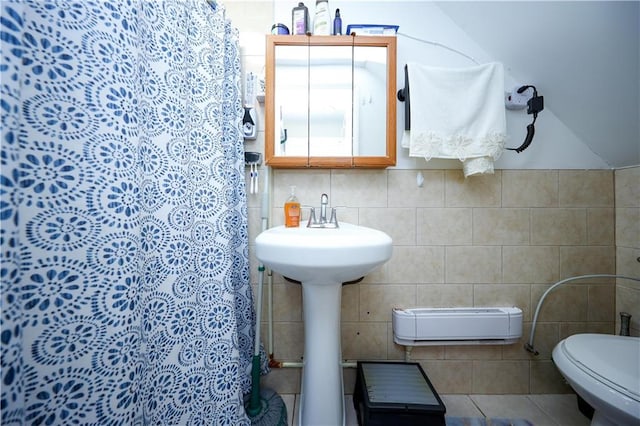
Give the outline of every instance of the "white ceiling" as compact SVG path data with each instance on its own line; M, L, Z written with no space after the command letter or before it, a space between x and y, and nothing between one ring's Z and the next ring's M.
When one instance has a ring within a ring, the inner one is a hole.
M616 168L640 164L640 1L617 1L552 2L548 1L499 1L495 2L475 1L452 1L436 2L437 6L490 55L508 66L512 74L522 79L523 83L535 85L544 98L545 108L550 110L592 151L611 167Z

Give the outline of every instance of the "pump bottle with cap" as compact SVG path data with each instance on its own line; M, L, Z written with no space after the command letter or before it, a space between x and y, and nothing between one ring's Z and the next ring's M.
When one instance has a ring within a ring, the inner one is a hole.
M286 201L284 205L285 227L299 227L300 221L300 215L301 213L300 204L295 194L295 186L291 186L291 190L289 198Z

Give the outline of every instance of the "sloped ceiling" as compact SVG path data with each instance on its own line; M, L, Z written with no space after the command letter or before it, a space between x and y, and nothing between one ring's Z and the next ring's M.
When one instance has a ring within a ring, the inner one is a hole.
M537 2L511 1L488 2L480 1L444 1L435 4L489 54L504 63L514 76L522 79L522 83L534 84L545 99L545 105L597 155L613 168L640 164L640 1Z

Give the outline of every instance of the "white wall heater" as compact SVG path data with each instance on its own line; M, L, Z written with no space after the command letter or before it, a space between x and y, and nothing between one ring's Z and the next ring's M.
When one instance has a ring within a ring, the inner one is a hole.
M516 307L466 307L462 308L416 308L408 309L394 308L392 318L394 342L404 346L416 346L439 345L506 344L516 343L522 335L522 310Z

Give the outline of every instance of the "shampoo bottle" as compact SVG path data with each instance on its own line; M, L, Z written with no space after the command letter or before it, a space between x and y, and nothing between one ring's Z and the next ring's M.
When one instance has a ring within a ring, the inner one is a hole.
M314 26L313 35L331 35L331 19L329 9L328 0L317 0L316 5L314 17Z
M287 227L298 227L300 223L300 216L301 212L300 208L300 204L295 194L295 186L291 186L291 192L289 197L286 201L284 205L285 225Z
M309 16L308 9L303 2L299 2L297 7L292 8L292 35L305 35L309 30Z

